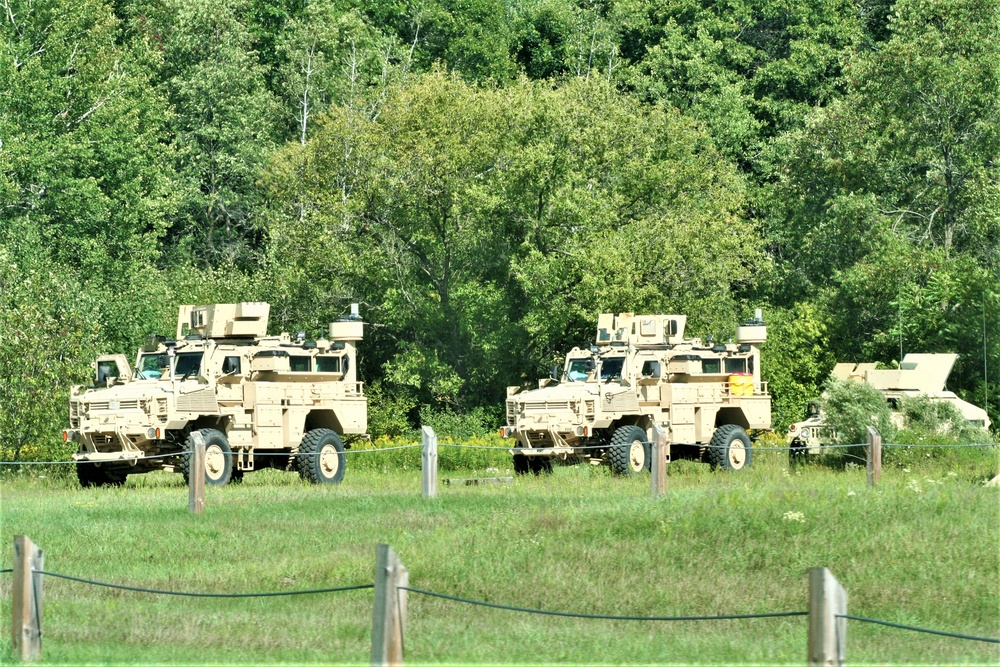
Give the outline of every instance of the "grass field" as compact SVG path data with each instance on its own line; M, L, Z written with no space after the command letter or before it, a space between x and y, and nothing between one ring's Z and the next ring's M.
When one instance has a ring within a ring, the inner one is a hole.
M982 637L1000 637L1000 490L981 486L998 469L995 449L951 460L887 467L879 489L867 489L863 468L836 469L812 464L789 468L782 453L760 452L754 468L739 474L714 473L698 463L672 463L666 497L651 499L648 475L623 480L587 466L557 468L552 476L517 478L511 485L441 485L438 499L422 500L416 452L396 454L390 467L352 457L344 483L335 487L311 487L290 473L252 473L243 484L207 490L205 514L189 515L181 477L159 473L131 478L123 489L84 489L49 476L3 480L0 567L11 567L13 535L28 534L45 552L46 570L106 582L177 591L236 593L296 590L372 583L376 543L390 543L410 571L410 586L478 600L532 608L612 615L716 615L807 610L807 568L826 565L849 591L849 614ZM164 596L102 588L45 577L43 662L57 664L283 664L366 663L370 658L371 590L277 598L217 599ZM694 622L644 622L559 618L472 606L410 593L405 651L407 663L600 664L804 664L806 657L806 617ZM1000 645L937 636L849 621L846 657L851 664L1000 664ZM502 457L493 469L441 471L445 478L506 474ZM0 575L0 619L10 619L10 575ZM11 662L9 632L0 634L0 662Z

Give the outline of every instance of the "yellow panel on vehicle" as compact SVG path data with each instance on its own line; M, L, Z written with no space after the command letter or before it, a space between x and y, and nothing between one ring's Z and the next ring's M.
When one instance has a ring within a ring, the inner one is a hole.
M729 381L730 393L733 396L753 396L753 379L752 375L743 373L730 374L728 380Z

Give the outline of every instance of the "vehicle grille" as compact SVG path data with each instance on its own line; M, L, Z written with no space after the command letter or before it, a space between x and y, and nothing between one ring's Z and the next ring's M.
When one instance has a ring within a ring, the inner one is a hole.
M525 412L532 411L570 411L570 401L525 401L523 404L523 408Z
M214 391L210 388L201 390L182 395L177 398L177 410L180 412L209 413L213 414L218 412L218 403Z
M137 398L132 400L121 400L117 401L117 406L113 410L131 410L138 409L138 402ZM90 411L104 411L111 410L111 402L107 401L91 401L88 406Z

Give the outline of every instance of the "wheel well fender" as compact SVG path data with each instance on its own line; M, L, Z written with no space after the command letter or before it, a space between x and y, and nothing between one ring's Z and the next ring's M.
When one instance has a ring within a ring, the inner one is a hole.
M304 432L319 428L325 428L330 429L339 434L343 433L341 422L333 410L314 410L306 415L304 425Z
M224 415L222 416L203 416L199 417L188 424L187 432L190 432L203 429L214 429L228 435L232 423L230 417Z
M749 422L741 409L737 408L722 408L717 412L715 428L728 424L735 424L740 426L745 430L749 430Z

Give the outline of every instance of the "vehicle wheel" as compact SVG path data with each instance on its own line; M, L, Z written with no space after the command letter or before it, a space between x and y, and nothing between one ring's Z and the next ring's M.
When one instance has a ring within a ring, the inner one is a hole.
M227 438L221 431L214 429L200 429L205 445L205 482L207 486L224 486L231 481L233 472L233 454ZM194 446L192 436L187 437L186 446L189 451L181 456L181 471L186 482L190 484L191 464L192 455L190 451Z
M522 454L513 454L513 467L515 474L520 475L529 473L531 469L528 457Z
M297 457L300 476L310 482L318 484L335 484L342 481L346 466L346 459L342 442L337 433L332 430L320 428L311 430L304 436L299 448Z
M537 476L543 474L551 474L553 469L552 457L536 457L538 456L527 459L532 473Z
M650 467L650 450L645 431L636 425L626 425L616 429L612 436L608 452L608 462L613 473L619 475L632 475Z
M127 473L118 473L105 469L103 465L87 462L78 462L76 465L77 475L80 485L84 488L108 486L122 486L125 482L127 477Z
M807 454L806 448L803 442L797 438L789 444L789 459L790 463L800 463L806 460Z
M752 447L750 439L745 430L737 424L726 424L717 428L712 438L707 454L709 462L713 468L721 468L729 470L740 470L750 466L752 461Z

